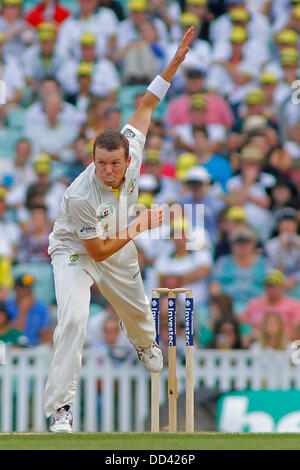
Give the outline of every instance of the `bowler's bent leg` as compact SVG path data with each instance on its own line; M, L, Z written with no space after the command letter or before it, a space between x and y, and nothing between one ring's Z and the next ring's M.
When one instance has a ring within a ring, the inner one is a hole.
M94 281L84 268L88 261L86 255L80 256L78 260L70 262L70 254L59 254L54 256L52 262L54 274L56 296L58 308L57 318L58 322L53 338L53 346L54 352L44 393L44 401L45 413L47 417L53 413L59 408L65 405L72 405L75 393L82 362L82 353L86 332L87 323L89 314L90 294L90 288Z

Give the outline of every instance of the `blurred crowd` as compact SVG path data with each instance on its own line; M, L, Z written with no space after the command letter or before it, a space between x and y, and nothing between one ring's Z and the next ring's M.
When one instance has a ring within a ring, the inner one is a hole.
M299 88L300 0L2 0L0 20L0 251L0 339L13 346L32 347L51 342L56 316L55 298L51 264L47 253L48 237L59 211L61 198L66 188L92 161L92 146L96 135L106 129L118 130L130 119L149 83L171 59L184 32L193 25L194 34L187 58L176 75L168 94L155 111L146 142L139 186L139 203L144 207L162 203L175 208L170 225L159 228L169 236L159 237L146 233L136 239L142 276L149 299L153 287L192 287L195 299L195 332L198 346L222 349L288 349L293 340L300 338L300 96ZM118 362L132 357L132 350L120 332L116 314L97 290L92 288L91 312L86 341L86 348L97 349L102 357L108 355ZM163 347L167 344L167 298L162 298L161 337ZM178 347L184 349L184 311L179 301L178 324ZM197 235L190 244L190 234Z

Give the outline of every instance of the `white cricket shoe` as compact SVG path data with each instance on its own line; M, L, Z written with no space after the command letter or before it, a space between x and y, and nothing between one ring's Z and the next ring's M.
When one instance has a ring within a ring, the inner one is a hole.
M72 429L73 417L71 409L69 406L65 406L67 407L62 407L57 410L52 416L52 423L50 427L49 428L50 432L55 433L73 433Z
M136 347L138 358L147 369L153 372L158 372L162 370L163 366L163 358L161 350L156 342L153 342L151 346L147 347Z
M137 347L132 343L128 337L126 329L124 323L120 319L120 325L121 329L125 335L133 345L137 352L138 358L147 369L153 372L158 372L162 370L163 366L163 358L161 350L156 342L154 342L148 347Z

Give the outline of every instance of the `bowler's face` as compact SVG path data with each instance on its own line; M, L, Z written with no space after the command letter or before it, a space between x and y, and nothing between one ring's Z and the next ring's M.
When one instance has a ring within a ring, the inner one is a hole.
M105 185L110 186L114 189L118 188L122 183L127 169L130 163L130 156L126 159L124 154L124 150L121 146L120 148L111 151L104 148L96 148L95 153L95 157L94 161L95 165L96 173L98 177Z

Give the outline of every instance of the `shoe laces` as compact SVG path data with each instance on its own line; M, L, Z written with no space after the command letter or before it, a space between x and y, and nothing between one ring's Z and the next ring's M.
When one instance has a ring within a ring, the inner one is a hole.
M138 353L148 357L150 359L154 358L155 357L159 357L159 351L156 349L157 345L155 342L150 345L152 346L146 347L138 347L137 349Z
M56 412L54 416L54 421L57 425L57 423L62 424L68 422L72 422L72 412L63 408L62 408L57 411Z

